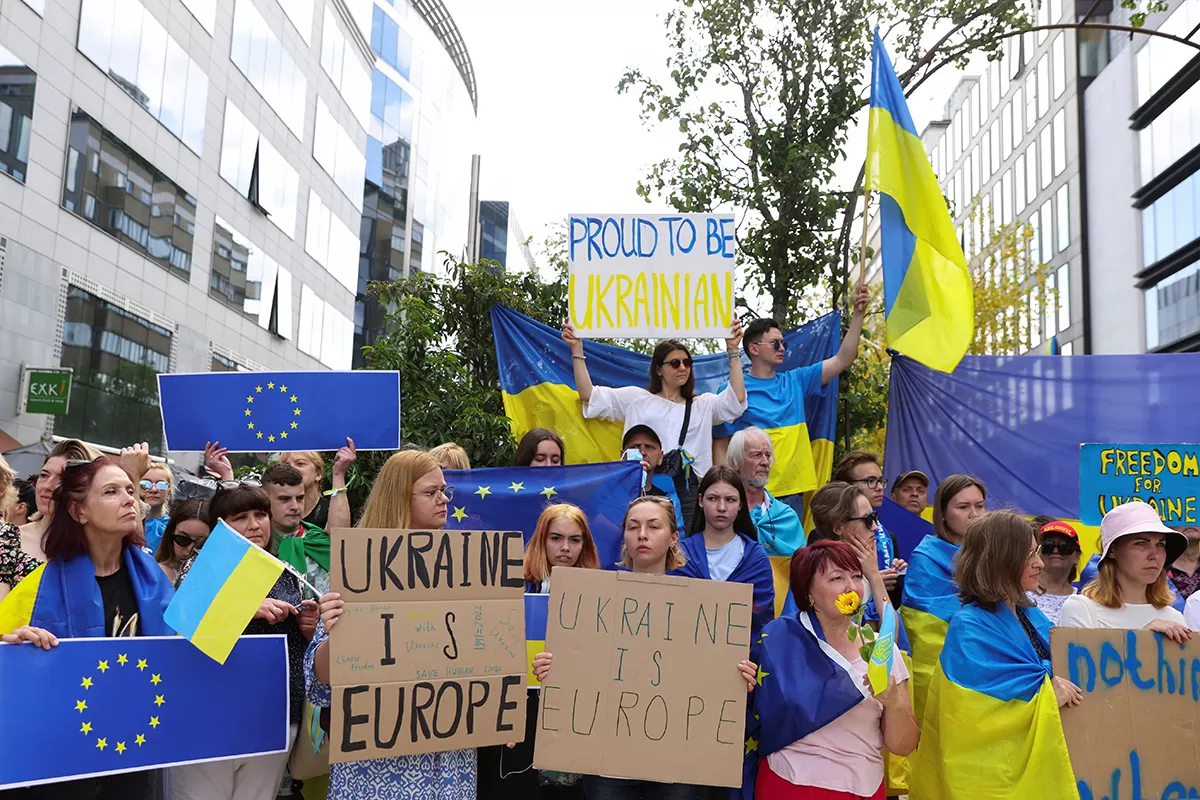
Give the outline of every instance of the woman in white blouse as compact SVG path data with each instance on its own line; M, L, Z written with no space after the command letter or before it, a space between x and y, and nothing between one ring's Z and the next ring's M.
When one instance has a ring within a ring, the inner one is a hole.
M742 336L741 321L735 317L726 343L730 370L728 386L718 394L706 393L696 396L692 356L687 347L677 340L662 340L655 349L652 358L647 389L631 386L613 388L593 385L586 364L582 341L569 321L564 324L562 338L570 345L577 389L582 401L584 417L624 422L624 431L638 425L648 425L659 436L664 452L678 449L687 403L691 401L692 407L682 447L693 459L692 468L696 475L705 475L712 465L712 427L739 418L747 406L739 346Z

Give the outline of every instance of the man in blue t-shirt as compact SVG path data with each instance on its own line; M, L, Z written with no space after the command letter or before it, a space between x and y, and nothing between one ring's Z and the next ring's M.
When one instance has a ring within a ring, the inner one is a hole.
M730 437L737 431L750 427L761 428L770 436L775 453L777 469L773 470L767 489L778 498L818 488L805 411L806 397L820 394L824 386L848 368L857 356L864 314L869 300L869 292L865 284L860 284L855 292L852 318L847 332L835 356L818 363L783 371L777 371L784 361L787 346L778 323L773 319L756 319L747 326L742 344L752 366L745 378L748 408L738 420L714 429L714 464L724 463Z

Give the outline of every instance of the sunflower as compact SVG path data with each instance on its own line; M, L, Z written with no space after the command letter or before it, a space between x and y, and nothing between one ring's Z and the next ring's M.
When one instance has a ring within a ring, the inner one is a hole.
M856 591L851 591L838 596L836 603L837 608L840 613L846 616L850 616L857 612L861 604L861 599Z

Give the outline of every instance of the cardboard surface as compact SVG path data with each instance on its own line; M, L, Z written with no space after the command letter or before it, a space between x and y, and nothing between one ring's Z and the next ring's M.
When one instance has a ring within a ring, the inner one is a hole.
M549 604L545 649L554 655L551 670L542 685L534 765L541 769L689 784L735 787L741 784L747 685L736 664L749 656L752 593L751 585L599 570L555 569Z
M1079 629L1054 627L1050 638L1055 675L1071 680L1083 689L1083 701L1078 707L1061 709L1063 728L1082 800L1138 798L1186 798L1200 795L1200 637L1182 646L1149 631Z
M330 668L333 693L330 761L341 762L481 746L521 740L524 732L527 661L525 641L523 543L520 532L424 531L333 529L332 535L331 590L340 592L347 606L330 635Z
M1196 525L1199 518L1196 495L1200 493L1200 444L1082 444L1080 451L1080 518L1084 524L1099 525L1105 513L1118 505L1134 500L1141 500L1152 505L1167 525Z

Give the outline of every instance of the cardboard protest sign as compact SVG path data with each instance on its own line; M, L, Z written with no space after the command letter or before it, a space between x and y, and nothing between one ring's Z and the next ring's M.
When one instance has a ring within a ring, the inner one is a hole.
M330 761L343 762L481 746L521 740L524 731L527 664L524 615L523 542L521 532L435 531L332 529L331 584L347 605L330 635L330 675L333 688Z
M1200 492L1200 444L1082 444L1080 454L1080 519L1084 524L1098 525L1106 512L1115 506L1134 500L1141 500L1152 505L1167 525L1197 525L1198 518L1196 495Z
M553 656L551 670L542 687L533 766L543 769L665 782L734 787L741 785L747 683L736 667L749 653L753 589L747 584L559 567L553 572L545 646Z
M581 337L723 338L727 335L734 315L735 217L731 214L646 214L642 215L582 214L568 217L568 294L570 319Z
M1063 628L1055 627L1050 635L1054 674L1071 680L1084 690L1080 706L1061 709L1062 724L1081 800L1131 798L1183 798L1200 796L1200 693L1200 639L1181 645L1150 631Z

